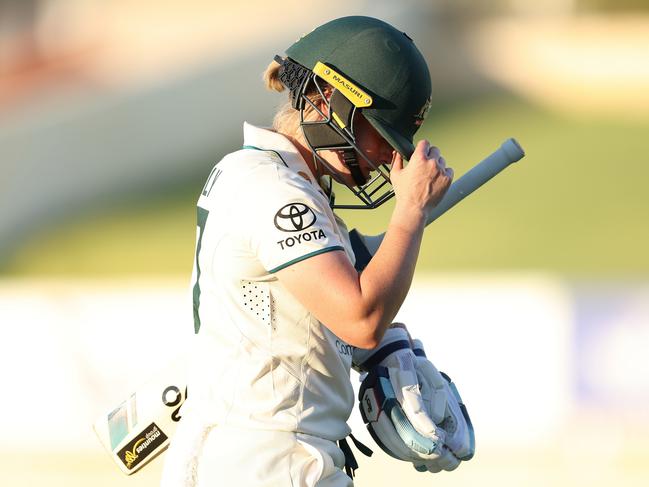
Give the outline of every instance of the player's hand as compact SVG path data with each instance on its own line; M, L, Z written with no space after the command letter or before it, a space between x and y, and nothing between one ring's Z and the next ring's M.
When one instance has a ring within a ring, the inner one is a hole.
M423 140L418 143L408 164L404 166L402 156L394 151L390 175L398 204L404 205L409 209L421 211L426 215L436 206L443 197L451 184L454 174L452 168L446 166L446 162L439 149L432 145L427 140Z

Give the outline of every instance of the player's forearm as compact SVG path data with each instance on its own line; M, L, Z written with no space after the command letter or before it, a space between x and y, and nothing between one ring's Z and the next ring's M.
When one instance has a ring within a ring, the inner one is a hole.
M420 248L425 224L425 212L398 202L382 243L367 267L360 276L360 288L368 310L365 327L369 337L369 343L378 343L399 310L405 299L411 285Z

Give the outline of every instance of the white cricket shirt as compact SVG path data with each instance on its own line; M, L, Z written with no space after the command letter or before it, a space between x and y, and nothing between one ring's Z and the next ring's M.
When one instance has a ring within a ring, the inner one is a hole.
M355 402L349 378L353 348L334 335L291 295L276 278L275 272L302 260L330 251L344 251L353 263L354 259L345 224L334 215L324 194L295 146L285 136L244 123L244 149L228 155L214 167L198 201L199 222L194 279L195 326L200 324L189 382L188 414L200 414L206 423L236 427L300 432L336 441L350 434L346 423Z

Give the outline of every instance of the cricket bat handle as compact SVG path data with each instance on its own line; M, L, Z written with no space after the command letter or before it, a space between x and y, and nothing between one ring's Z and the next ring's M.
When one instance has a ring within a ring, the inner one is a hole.
M476 165L451 185L443 198L436 206L427 218L426 225L430 224L476 190L513 163L524 157L525 153L519 143L513 138L509 138L495 151ZM374 236L362 236L355 230L351 230L350 235L357 259L356 268L360 270L364 268L377 250L385 234ZM359 242L366 248L364 252L362 248L356 253Z

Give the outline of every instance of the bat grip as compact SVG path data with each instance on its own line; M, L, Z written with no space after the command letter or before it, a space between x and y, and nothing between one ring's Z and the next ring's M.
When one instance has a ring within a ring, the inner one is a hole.
M454 206L494 177L510 165L524 157L525 153L519 143L514 138L509 138L495 151L471 169L451 185L443 198L427 218L426 225L430 224ZM371 257L377 250L385 234L374 236L361 236L355 229L349 233L358 258L356 266L359 270L365 267ZM359 261L356 248L359 248L363 258Z
M525 154L522 148L515 139L511 138L503 143L498 149L471 169L451 185L443 198L433 210L427 218L426 225L431 223L477 189L487 182L511 164L521 159Z

